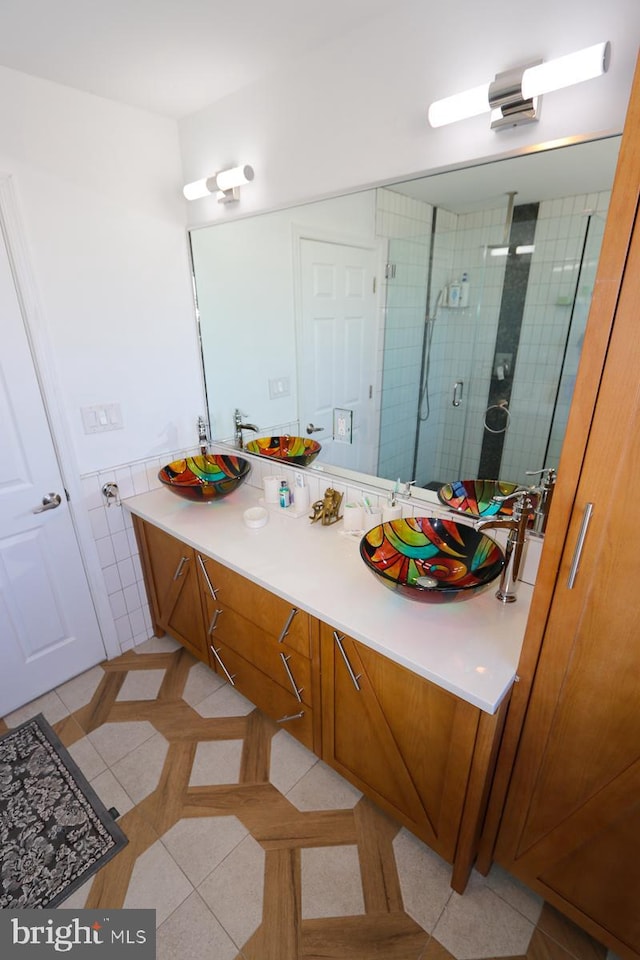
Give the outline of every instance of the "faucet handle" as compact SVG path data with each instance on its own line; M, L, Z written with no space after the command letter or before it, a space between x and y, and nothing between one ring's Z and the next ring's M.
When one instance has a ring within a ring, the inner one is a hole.
M535 492L535 488L522 490L514 499L513 510L513 516L515 520L520 520L525 513L528 517L531 512L535 510L536 504L536 500L533 495Z

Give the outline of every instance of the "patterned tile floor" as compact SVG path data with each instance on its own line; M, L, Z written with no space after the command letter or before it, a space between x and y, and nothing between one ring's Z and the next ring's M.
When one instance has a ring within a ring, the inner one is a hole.
M450 890L450 867L411 834L384 815L360 793L169 638L152 639L134 651L96 667L4 718L9 728L42 711L107 807L116 806L129 846L64 903L64 907L147 907L156 909L158 960L399 960L489 960L500 957L536 960L605 960L608 951L496 866L486 879L474 872L463 897Z

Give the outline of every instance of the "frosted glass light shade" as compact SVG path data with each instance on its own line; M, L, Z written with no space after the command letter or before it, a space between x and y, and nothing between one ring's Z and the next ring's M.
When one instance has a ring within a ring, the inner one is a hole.
M428 119L431 127L437 127L481 114L489 110L489 101L488 97L489 85L488 83L434 102L430 106L428 112Z
M211 177L192 182L184 186L183 193L187 200L193 200L206 197L213 193L225 195L227 191L230 191L253 180L254 176L253 168L249 165L243 165L219 172Z
M220 172L215 175L215 186L217 190L224 191L243 185L253 180L254 174L253 168L248 165L243 165Z
M210 194L207 184L208 183L207 179L201 179L201 180L190 183L184 186L183 193L187 200L193 200L205 197Z
M549 92L567 87L602 75L608 68L610 45L607 41L559 58L525 69L522 79L522 91L523 99L529 99Z

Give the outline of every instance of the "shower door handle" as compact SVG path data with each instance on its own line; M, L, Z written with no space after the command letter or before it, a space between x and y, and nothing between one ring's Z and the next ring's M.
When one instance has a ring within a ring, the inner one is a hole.
M453 390L452 406L456 407L460 406L462 400L463 394L464 382L460 379L454 383Z

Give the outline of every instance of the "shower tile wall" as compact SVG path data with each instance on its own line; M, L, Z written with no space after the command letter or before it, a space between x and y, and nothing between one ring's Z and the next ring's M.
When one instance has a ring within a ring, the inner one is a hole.
M503 460L503 475L520 482L525 480L525 470L545 467L549 427L553 414L569 325L578 334L568 342L571 349L568 357L575 375L581 344L580 332L585 327L600 244L583 274L575 306L572 310L582 258L587 223L585 211L596 211L601 224L606 216L610 192L598 194L583 195L541 203L536 228L535 243L525 307L511 407L512 421L518 428L507 432ZM565 425L571 398L571 384L566 379L561 396ZM556 432L555 449L549 449L547 456L557 463L562 439Z
M422 455L422 442L420 459L423 475L433 482L442 482L476 474L466 472L466 462L479 462L483 418L486 405L486 392L473 389L479 381L486 384L491 371L504 271L504 261L496 259L490 272L486 270L484 251L486 245L501 241L505 210L498 208L457 215L438 209L436 236L437 259L442 265L442 286L459 279L466 272L469 280L469 306L464 308L438 307L432 349L432 394L436 397L438 441L436 454L429 463ZM453 385L462 380L463 399L459 406L453 407ZM422 429L423 436L430 426L426 423Z
M396 278L386 280L385 296L380 301L385 303L383 323L384 332L380 438L378 474L391 480L399 476L405 481L412 478L416 423L416 408L419 386L426 299L432 207L428 204L388 189L378 189L377 194L376 235L389 240L387 257L396 267Z
M448 444L455 443L453 426L449 435L445 430L446 407L452 400L452 385L456 378L451 369L456 363L455 347L450 343L449 324L453 312L442 305L447 286L455 277L454 266L457 216L439 207L436 214L432 263L432 278L429 315L431 325L428 331L430 342L427 346L428 367L420 411L420 431L419 456L416 466L416 482L423 487L438 480L437 466L441 452Z
M477 476L486 407L504 279L506 256L485 256L486 246L502 244L505 204L496 208L458 215L437 211L434 259L443 272L432 283L432 302L437 295L442 277L443 286L467 272L471 289L468 308L438 307L433 337L430 385L432 415L422 427L418 476L421 484ZM610 197L609 192L541 202L510 407L512 429L507 431L501 474L503 478L526 483L525 470L542 468L546 446L578 272L585 229L585 210L596 212L600 237ZM573 326L584 329L599 249L589 258L574 312ZM571 399L571 372L559 395L565 421ZM464 381L463 403L457 408L452 405L453 383ZM581 343L579 333L570 344L574 376ZM563 431L547 453L557 462Z

